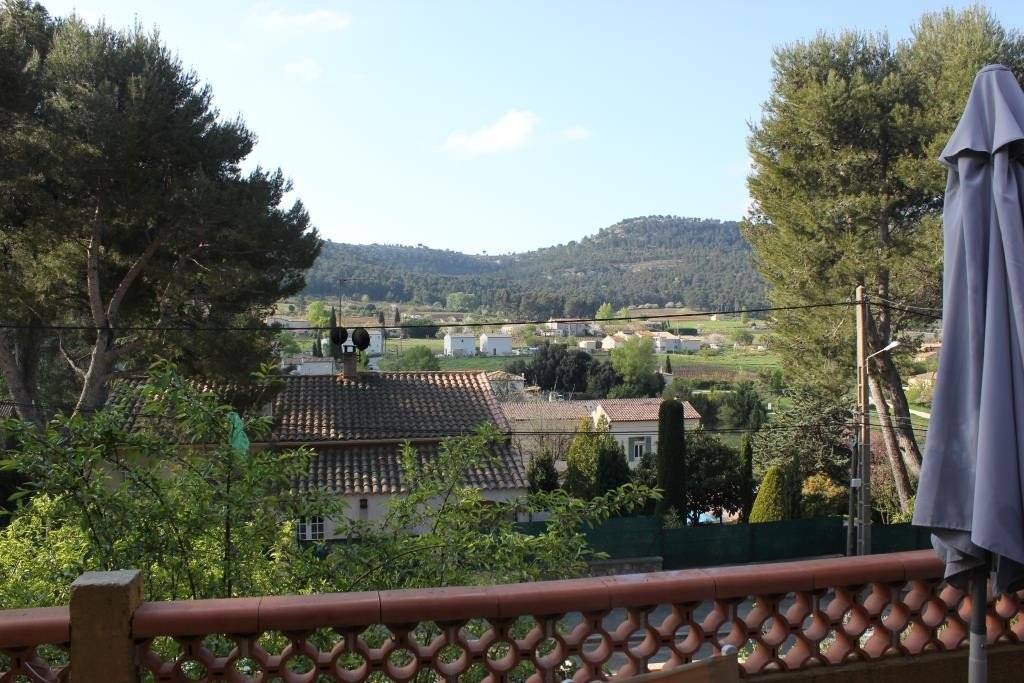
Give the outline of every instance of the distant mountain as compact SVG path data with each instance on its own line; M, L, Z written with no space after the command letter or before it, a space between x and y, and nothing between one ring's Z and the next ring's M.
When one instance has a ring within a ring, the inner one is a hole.
M455 297L511 315L540 318L550 315L591 315L603 301L616 306L672 303L697 309L714 309L754 306L764 303L764 285L751 263L749 245L742 239L736 222L666 216L649 216L624 220L580 240L538 250L503 256L471 255L453 251L395 245L356 245L327 242L321 255L307 275L307 296L342 295L398 302L445 303L450 294L467 293L471 297Z

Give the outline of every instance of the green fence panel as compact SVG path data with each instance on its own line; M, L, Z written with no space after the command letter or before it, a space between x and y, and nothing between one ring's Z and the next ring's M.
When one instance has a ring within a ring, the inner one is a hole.
M590 546L596 551L606 553L613 559L662 556L662 532L660 519L653 516L631 517L611 518L602 524L584 532Z
M679 569L749 562L749 525L733 524L731 525L709 525L668 530L664 532L663 556L663 569Z
M928 529L907 524L872 525L872 553L881 553L898 552L931 548L930 533Z
M824 517L823 518L801 519L749 525L751 534L750 557L749 562L766 562L845 553L846 538L842 517Z

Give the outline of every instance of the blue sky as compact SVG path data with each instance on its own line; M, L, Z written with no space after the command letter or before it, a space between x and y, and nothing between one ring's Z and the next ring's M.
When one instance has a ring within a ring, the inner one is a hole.
M737 220L747 207L745 136L769 90L772 47L844 28L887 30L893 38L904 38L922 12L965 3L902 0L749 2L630 1L516 2L284 0L266 2L233 0L43 0L53 15L76 11L86 19L158 27L164 41L213 88L217 104L225 116L240 114L260 138L252 162L285 169L323 236L340 241L402 243L487 253L525 250L580 238L625 217L661 213ZM1008 27L1024 27L1024 2L1007 0L987 4Z

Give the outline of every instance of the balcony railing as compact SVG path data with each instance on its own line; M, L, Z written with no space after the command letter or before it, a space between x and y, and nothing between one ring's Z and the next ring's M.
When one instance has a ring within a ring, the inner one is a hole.
M116 573L127 577L119 589L128 598L109 615L104 612L111 598L90 598L90 590L110 591L115 582L102 573L95 582L87 574L75 584L70 608L0 611L0 680L66 681L69 669L112 673L120 652L129 669L137 666L145 680L262 681L362 681L383 676L395 680L479 680L588 681L676 666L719 653L727 643L739 648L744 677L957 649L966 644L969 597L942 581L942 566L930 550L894 554L509 585L193 601L134 603L130 595L141 595L137 574ZM990 643L1019 642L1024 635L1019 596L1005 595L989 602L988 630ZM141 680L134 670L116 680Z

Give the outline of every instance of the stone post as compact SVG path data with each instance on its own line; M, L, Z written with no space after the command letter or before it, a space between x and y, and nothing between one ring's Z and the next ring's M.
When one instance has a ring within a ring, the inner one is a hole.
M131 627L133 614L142 601L142 577L137 569L105 572L86 572L73 582L70 603L71 646L70 683L92 683L100 680L109 683L138 683L140 679Z

